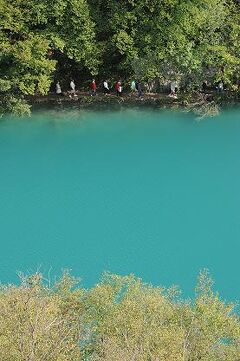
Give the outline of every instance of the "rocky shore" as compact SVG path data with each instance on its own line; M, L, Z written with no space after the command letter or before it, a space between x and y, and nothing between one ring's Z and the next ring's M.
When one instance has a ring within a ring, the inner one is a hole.
M175 98L163 93L145 93L142 97L138 97L134 94L128 93L118 97L116 95L99 93L95 97L86 92L76 92L75 96L68 93L65 93L61 95L57 95L54 93L50 93L45 96L39 96L37 95L27 98L33 109L41 107L46 107L73 106L81 108L104 108L110 106L118 108L120 106L152 106L162 108L181 108L187 110L196 112L201 117L217 115L220 107L229 104L237 104L240 100L240 93L226 92L220 94L215 92L203 93L195 92L197 93L181 93Z

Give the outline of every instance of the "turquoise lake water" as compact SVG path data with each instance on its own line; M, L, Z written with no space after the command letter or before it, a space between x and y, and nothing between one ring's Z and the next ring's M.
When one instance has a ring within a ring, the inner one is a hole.
M63 110L35 112L30 119L3 119L0 123L0 235L1 242L0 263L0 282L16 282L16 271L31 272L38 270L55 275L63 268L70 268L74 274L82 277L84 286L90 286L97 282L102 272L108 270L114 273L125 274L133 273L150 283L168 286L172 284L180 285L186 296L191 295L200 269L208 267L216 283L216 288L226 299L240 299L239 274L240 270L240 108L224 110L218 117L197 121L193 114L174 111L143 109L124 109L116 111Z

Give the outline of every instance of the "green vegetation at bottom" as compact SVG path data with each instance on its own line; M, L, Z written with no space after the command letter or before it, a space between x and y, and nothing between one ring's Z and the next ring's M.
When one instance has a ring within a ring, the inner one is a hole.
M0 297L0 359L6 361L75 361L79 360L130 361L158 361L236 361L240 359L240 319L235 309L235 305L224 303L212 289L212 281L206 270L199 275L195 300L182 301L177 288L165 289L145 284L139 279L131 275L124 277L105 273L100 283L90 289L83 289L77 285L77 280L70 276L69 272L64 272L60 280L53 284L47 283L39 273L29 277L21 277L21 285L1 286Z

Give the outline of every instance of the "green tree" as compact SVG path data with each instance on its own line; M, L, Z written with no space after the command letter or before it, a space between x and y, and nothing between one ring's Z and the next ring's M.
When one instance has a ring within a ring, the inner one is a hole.
M42 276L37 274L22 280L22 284L18 287L14 286L2 287L0 293L0 356L1 360L10 361L42 361L50 361L54 360L59 361L75 361L80 359L80 351L78 343L81 338L82 332L82 328L80 320L80 314L73 312L77 307L72 303L71 307L66 307L70 301L75 299L76 293L73 291L67 298L63 291L61 285L67 283L65 278L58 284L54 291L42 283Z
M97 285L87 290L80 288L76 279L70 276L69 272L64 272L61 278L53 284L44 280L41 274L37 273L29 277L21 277L21 286L1 286L0 293L0 359L6 361L66 361L123 361L146 361L150 360L177 361L238 361L240 356L240 319L234 305L223 302L211 287L213 283L207 271L205 271L200 274L197 286L195 299L187 301L181 300L179 291L176 287L166 289L145 284L133 275L127 276L112 275L107 273Z
M120 1L110 0L11 0L0 0L0 112L9 111L17 113L30 112L26 101L28 97L37 94L46 95L55 79L69 85L70 76L80 80L88 79L93 75L115 79L121 77L126 80L132 77L139 78L145 81L156 80L161 84L166 84L172 80L178 80L182 89L191 92L200 88L203 81L208 81L212 86L221 80L231 90L238 91L240 64L239 42L240 38L239 2L232 0L170 0L124 0Z
M107 1L108 16L104 18L103 1L99 0L94 19L99 25L99 33L107 44L106 51L117 59L118 63L114 70L129 76L133 75L146 79L159 78L162 83L177 78L185 89L199 88L204 79L213 83L222 79L230 88L234 87L239 69L239 47L235 45L239 44L239 5L231 0L184 0L180 2L176 0L151 1L145 0L136 1L132 0L127 0L119 2ZM105 32L100 22L104 23L104 27L109 32Z
M60 55L64 57L64 63L72 61L81 69L83 66L91 72L96 74L98 65L98 57L95 45L94 35L94 25L91 20L87 2L84 0L54 0L50 2L45 0L35 1L37 0L13 0L10 5L7 0L0 0L0 67L1 71L0 86L1 101L0 102L0 108L18 113L30 111L23 99L23 96L38 94L45 95L49 90Z

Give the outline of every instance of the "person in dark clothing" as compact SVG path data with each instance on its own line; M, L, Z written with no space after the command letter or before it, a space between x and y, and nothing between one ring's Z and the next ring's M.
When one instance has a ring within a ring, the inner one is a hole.
M206 92L208 88L207 81L205 80L202 85L202 91L205 93Z
M142 86L140 81L138 80L136 83L136 88L138 93L138 97L141 97L143 95L142 90Z

